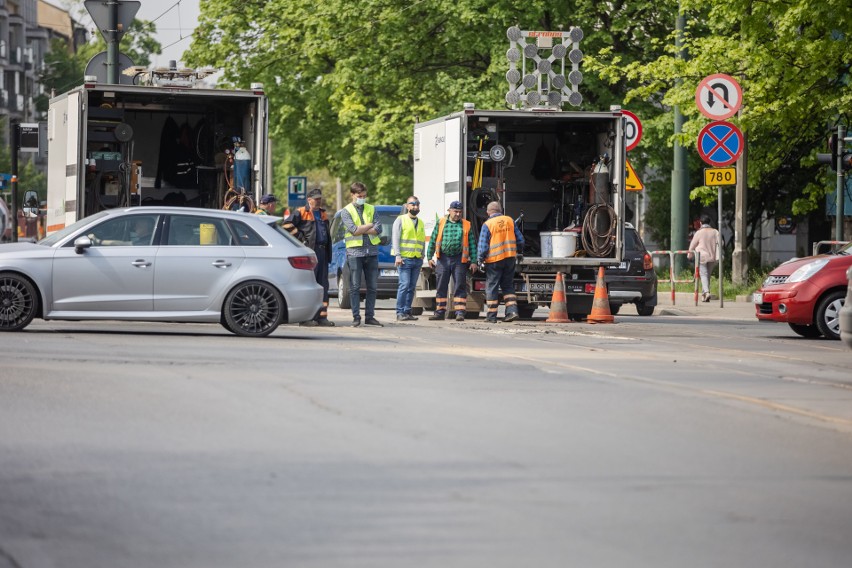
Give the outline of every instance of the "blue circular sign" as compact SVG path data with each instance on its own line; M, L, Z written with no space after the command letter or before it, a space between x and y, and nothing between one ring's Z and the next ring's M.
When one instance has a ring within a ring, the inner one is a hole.
M742 132L733 124L722 121L715 121L705 126L698 135L697 144L699 154L705 162L713 166L721 167L729 165L737 161L743 152L744 146L744 140Z

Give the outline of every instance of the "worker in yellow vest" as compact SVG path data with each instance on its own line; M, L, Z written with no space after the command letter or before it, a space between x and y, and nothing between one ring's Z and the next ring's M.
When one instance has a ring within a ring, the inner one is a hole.
M496 323L499 303L499 294L498 290L502 291L505 308L504 322L510 322L518 319L517 299L513 282L516 260L521 259L524 243L523 236L511 217L504 215L501 204L495 201L488 204L486 210L489 217L482 227L478 243L478 255L485 267L486 277L486 300L487 308L486 323Z
M420 270L423 264L423 257L425 246L425 230L424 223L416 217L420 210L420 200L415 196L411 196L406 199L405 213L397 217L392 228L392 245L391 254L395 256L395 262L398 272L398 285L396 311L396 321L413 321L419 319L411 314L411 307Z
M361 277L363 273L366 287L365 314L365 325L383 326L375 317L375 308L378 280L378 256L382 227L375 215L375 207L366 203L367 189L362 182L353 182L350 187L352 202L341 210L341 221L344 227L344 240L346 248L346 261L349 272L350 298L353 321L353 327L361 326L360 305L360 297Z
M446 317L450 277L454 280L453 307L456 321L464 321L467 301L467 271L477 272L475 235L468 220L462 219L462 205L460 201L452 201L448 209L448 214L440 219L433 230L427 250L429 265L436 270L436 310L429 320L444 320Z

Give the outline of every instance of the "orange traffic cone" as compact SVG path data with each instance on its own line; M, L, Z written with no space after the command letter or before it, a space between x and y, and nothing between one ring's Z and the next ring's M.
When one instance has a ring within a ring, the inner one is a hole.
M562 273L558 271L555 281L550 311L549 316L546 321L550 323L570 323L567 311L565 292Z
M597 277L593 302L591 312L587 318L587 323L614 323L614 318L609 307L608 294L605 282L605 268L601 266Z

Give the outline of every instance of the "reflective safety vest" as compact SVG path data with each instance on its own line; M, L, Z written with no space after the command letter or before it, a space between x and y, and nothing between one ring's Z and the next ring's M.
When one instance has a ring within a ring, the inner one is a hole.
M361 224L368 224L373 222L375 208L372 205L364 204L364 214L363 219L360 217L354 204L350 203L345 208L349 213L353 221L356 225ZM363 246L363 237L366 235L354 235L346 229L344 237L346 248L354 248ZM377 235L367 235L373 245L379 245L382 239ZM358 223L359 219L362 222Z
M470 261L469 240L469 236L471 224L468 220L463 219L461 220L463 227L461 263L466 263ZM441 245L443 237L443 231L448 219L447 215L440 219L438 234L435 244L435 257L439 259L441 252Z
M407 213L399 216L401 220L401 227L400 250L396 251L392 250L391 254L395 256L398 255L404 258L422 258L425 246L425 225L421 220L415 227L414 220Z
M486 263L493 263L503 259L517 256L517 244L514 229L514 222L509 216L503 215L499 215L488 219L485 223L489 230L491 236L489 246L488 253L484 261Z

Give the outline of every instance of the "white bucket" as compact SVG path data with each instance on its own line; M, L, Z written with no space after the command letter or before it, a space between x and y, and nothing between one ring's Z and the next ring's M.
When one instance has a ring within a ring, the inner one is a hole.
M541 242L541 256L545 258L565 258L574 256L576 249L577 234L572 232L540 232Z

